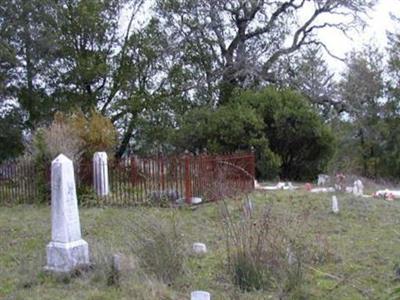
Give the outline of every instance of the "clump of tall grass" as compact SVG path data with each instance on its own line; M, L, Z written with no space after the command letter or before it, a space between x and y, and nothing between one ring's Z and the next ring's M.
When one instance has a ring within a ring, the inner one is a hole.
M182 274L184 270L184 264L186 257L184 240L180 230L180 225L177 218L175 210L171 208L171 214L166 218L159 219L154 216L144 216L141 223L135 222L132 228L135 238L131 244L131 248L138 259L138 264L149 274L154 276L159 280L165 283L170 284L174 283L178 276Z
M259 212L248 213L241 204L239 209L231 207L224 201L221 207L221 217L223 224L228 261L227 268L235 285L244 291L259 290L276 290L282 295L296 295L296 298L302 298L303 293L305 261L308 255L304 242L304 227L305 219L301 216L274 211L273 207L265 207Z

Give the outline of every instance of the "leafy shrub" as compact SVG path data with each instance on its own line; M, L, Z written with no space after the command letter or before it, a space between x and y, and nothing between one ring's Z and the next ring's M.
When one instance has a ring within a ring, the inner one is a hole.
M180 126L175 135L173 142L179 152L187 149L192 152L203 151L204 147L211 153L231 152L239 150L255 150L257 160L256 165L257 176L263 178L274 178L278 176L288 179L304 179L313 178L325 169L333 153L335 146L333 135L304 97L292 90L278 90L271 87L260 91L247 91L239 93L231 103L216 109L200 108L191 111L182 118Z
M86 117L80 110L72 115L70 123L76 132L78 136L83 142L83 155L87 158L91 159L93 154L97 151L104 151L110 154L113 152L117 142L117 133L115 128L110 119L104 116L99 112L93 109L90 114Z
M33 136L32 151L38 176L37 177L40 201L44 201L48 200L50 193L50 188L49 184L50 178L50 169L51 161L61 153L73 160L76 171L82 162L86 164L95 151L106 151L111 152L116 144L116 131L110 120L94 110L87 116L79 111L67 116L59 112L55 114L53 122L48 126L37 129ZM85 198L83 202L89 203L93 198L93 193L86 188L82 188L79 194ZM82 183L87 185L87 182Z
M0 163L8 159L13 159L17 157L22 154L24 150L23 137L23 126L22 128L23 120L22 113L17 109L15 108L7 113L3 112L0 118L0 144L2 145L0 149Z
M256 111L247 105L230 106L221 107L215 110L207 108L202 108L194 109L187 114L182 118L180 127L175 134L173 141L178 153L188 150L193 153L197 152L201 152L205 149L210 153L233 152L239 150L249 150L254 149L256 153L257 163L256 167L258 174L264 177L275 177L278 175L281 162L279 156L272 152L269 147L269 142L265 137L263 131L264 126L261 118L257 115Z
M62 153L71 159L76 163L80 162L82 158L91 158L94 152L99 151L106 151L111 152L115 147L117 140L116 130L110 120L106 117L102 116L99 112L92 110L88 117L79 111L75 112L68 116L60 112L55 113L53 122L49 126L40 128L35 132L33 140L33 148L34 156L42 156L50 161L54 159L58 154Z
M260 135L263 125L261 119L256 115L254 110L246 106L240 107L236 107L226 106L215 110L208 108L199 108L191 110L182 118L180 128L176 133L174 142L179 152L186 150L193 152L201 151L205 148L212 153L217 153L230 151L234 151L240 149L249 149L253 144L262 145L266 145L267 141Z
M279 170L279 174L281 178L302 179L306 179L313 178L325 169L334 152L335 146L334 136L305 98L297 92L288 89L278 90L272 87L257 92L251 91L246 91L238 95L234 102L238 103L243 106L248 106L254 110L262 120L263 124L263 136L268 142L268 148L279 160L280 165ZM265 170L261 169L260 172L264 175L269 175L270 170Z

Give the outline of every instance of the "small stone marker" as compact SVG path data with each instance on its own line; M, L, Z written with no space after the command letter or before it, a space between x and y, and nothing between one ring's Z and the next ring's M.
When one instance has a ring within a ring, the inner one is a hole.
M96 152L93 157L93 183L95 191L98 196L106 196L109 194L109 190L108 169L107 156L106 152Z
M345 187L345 192L348 193L353 193L353 191L354 187Z
M202 198L198 197L191 197L190 199L190 203L196 205L194 204L198 204L202 203Z
M277 189L284 189L285 185L285 183L283 182L278 182L276 186Z
M318 177L317 181L317 185L319 186L327 184L328 180L329 182L330 177L329 175L323 174L319 174Z
M112 256L112 267L116 272L120 273L122 269L122 255L117 253Z
M286 250L288 262L289 265L293 265L294 264L296 260L294 255L289 245Z
M244 214L249 217L252 215L253 211L253 204L251 199L249 198L247 198L244 203L243 206Z
M193 251L194 253L200 255L206 254L207 252L207 248L205 244L203 243L193 243L193 247L192 245Z
M363 191L364 187L362 181L358 179L358 181L357 179L354 183L353 192L353 194L357 196L361 196L363 195Z
M338 200L335 194L334 196L333 194L332 199L332 209L333 213L337 213L339 212L338 201Z
M81 238L81 232L77 201L73 165L72 161L61 153L52 163L51 168L51 194L52 238L51 242L46 246L47 256L47 261L46 270L57 272L69 272L79 267L89 266L89 256L88 243Z
M211 300L211 294L205 291L194 291L192 292L191 293L191 300Z

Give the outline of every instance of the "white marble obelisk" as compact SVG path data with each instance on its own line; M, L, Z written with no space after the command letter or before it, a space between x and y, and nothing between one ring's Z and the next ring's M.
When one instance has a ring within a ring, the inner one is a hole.
M100 196L107 196L109 192L108 168L107 156L106 152L96 152L93 157L93 185L97 195Z
M52 230L51 234L52 238L51 242L46 246L47 256L47 261L46 270L57 272L69 272L79 267L87 266L89 263L89 256L88 243L81 238L81 232L76 191L73 165L72 161L61 153L52 163L51 168L51 208Z

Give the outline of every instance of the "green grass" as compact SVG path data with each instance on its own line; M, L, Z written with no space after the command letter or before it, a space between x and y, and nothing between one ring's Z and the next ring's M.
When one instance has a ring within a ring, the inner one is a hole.
M80 213L83 238L89 243L93 262L98 266L77 278L56 278L43 272L42 268L45 264L45 247L50 237L50 208L43 206L28 206L0 207L0 299L189 299L190 291L203 289L211 292L213 300L222 299L277 299L277 291L242 292L235 288L226 268L225 240L217 204L206 204L194 210L186 208L178 210L177 214L188 253L193 242L205 242L210 252L204 257L188 256L182 275L171 285L166 285L153 278L134 264L123 274L119 288L107 285L106 270L101 268L101 264L106 264L113 253L119 252L129 257L135 257L131 242L135 239L133 226L148 216L166 219L171 213L170 209L144 208L81 208ZM307 266L305 288L310 299L389 299L393 290L400 285L395 276L395 268L400 262L400 202L388 202L381 200L356 198L350 195L338 194L340 212L337 216L330 212L331 196L327 194L314 194L303 192L278 191L266 193L256 193L252 195L256 210L261 210L264 205L273 205L275 211L306 214L308 218L307 235L322 237L325 241L323 251L329 252L333 259Z

